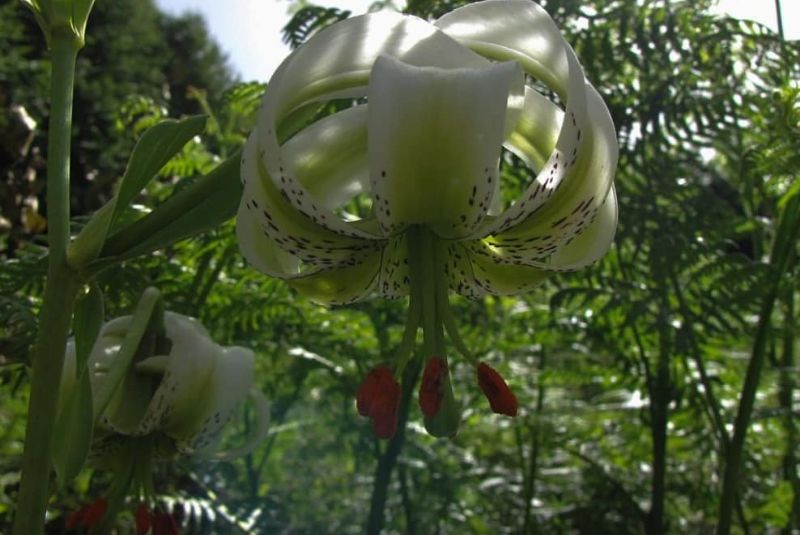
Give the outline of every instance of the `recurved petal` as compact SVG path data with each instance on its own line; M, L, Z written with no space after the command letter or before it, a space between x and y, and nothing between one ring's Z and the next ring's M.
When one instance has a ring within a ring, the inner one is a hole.
M601 98L591 86L587 86L587 98L590 119L585 138L585 148L578 156L567 155L559 160L567 178L557 186L555 193L539 193L545 191L537 186L534 192L521 200L522 205L531 202L537 193L548 196L548 201L526 216L518 218L506 231L498 232L484 240L496 254L507 262L530 265L550 270L574 269L595 261L612 242L616 221L616 196L610 193L617 162L618 152L614 127L607 109ZM574 253L560 255L559 251L568 246L572 252L581 244L590 248L582 261L577 261ZM584 233L589 233L582 241L575 240ZM520 151L531 151L523 145L519 145ZM598 232L594 238L588 238ZM535 143L532 139L529 146Z
M369 181L367 150L367 106L361 105L338 112L322 119L303 129L282 146L283 157L295 171L298 181L313 199L317 200L321 206L330 209L338 208L357 195L367 190Z
M584 230L549 258L550 265L559 270L576 270L591 264L600 259L607 251L613 242L616 230L618 218L618 207L615 189L613 185L602 205L596 208L597 212L592 220Z
M547 271L530 266L510 264L497 257L491 250L479 241L463 243L453 243L448 245L448 253L450 257L446 271L448 276L450 289L466 297L474 299L489 295L514 295L528 291L542 283L548 275Z
M326 305L340 305L349 304L365 298L376 289L381 261L380 251L375 251L359 259L351 264L335 268L316 271L289 279L288 283L302 294L315 302Z
M214 368L211 375L211 380L203 393L206 410L202 411L198 410L197 417L174 422L165 428L165 432L177 440L176 444L179 451L190 453L207 448L215 443L221 429L230 419L235 409L244 401L253 382L254 366L254 355L251 350L239 347L221 348L217 356Z
M534 213L548 200L567 178L565 164L583 152L587 123L584 75L576 56L544 9L529 0L490 0L465 6L449 13L436 22L446 33L482 55L498 60L517 60L527 73L541 81L558 94L566 108L562 116L555 146L542 167L539 174L523 195L527 202L514 204L498 217L481 226L471 237L476 237L504 230ZM543 133L551 140L553 128ZM523 112L523 120L530 115L530 109ZM526 97L526 105L530 106L531 100Z
M352 233L362 237L374 237L368 230L348 226L308 194L300 195L305 189L292 164L286 159L277 137L283 122L292 112L311 102L344 96L353 97L364 95L373 63L382 54L393 56L411 64L447 67L472 67L486 64L486 60L449 38L430 24L418 18L387 12L380 12L342 21L319 33L287 58L272 77L259 115L257 131L262 157L274 181L282 174L287 184L288 201L295 207L319 218L322 226L330 230Z
M244 191L237 218L237 235L242 252L259 269L268 274L281 277L283 270L297 269L297 260L322 268L330 268L350 263L355 254L374 249L378 246L373 241L359 238L356 232L349 232L345 235L325 228L322 224L329 216L313 214L299 210L287 201L291 187L287 182L284 175L280 175L276 185L268 174L259 156L255 135L251 135L245 147L242 158L242 179L244 183ZM275 252L270 249L277 245L283 252ZM277 172L282 173L285 169L279 168Z
M164 319L167 336L171 343L170 353L167 359L164 374L134 434L143 435L158 429L175 426L179 422L188 422L202 417L210 406L210 399L204 394L212 383L215 361L221 349L207 336L198 336L198 322L192 318L165 311Z
M380 276L376 292L383 298L394 299L405 297L409 294L410 277L408 261L407 239L405 234L401 234L389 239L382 252Z
M509 94L523 95L523 76L518 64L511 62L477 68L442 69L435 67L418 67L406 64L388 56L382 56L375 63L370 81L368 113L369 163L375 212L384 234L395 234L413 223L426 225L443 238L458 238L467 235L483 220L490 206L498 177L497 166L504 137L506 110Z

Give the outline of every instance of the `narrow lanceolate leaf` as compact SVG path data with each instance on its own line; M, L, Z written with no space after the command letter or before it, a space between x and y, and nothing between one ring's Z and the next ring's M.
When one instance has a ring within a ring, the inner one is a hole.
M111 335L117 329L128 327L125 331L118 351L112 355L102 355L107 358L108 370L100 382L98 381L93 405L94 421L103 413L110 402L115 392L130 369L135 354L150 322L153 313L160 299L160 293L152 288L148 288L143 294L138 303L132 318L123 318L127 321L107 324L106 329ZM106 332L102 332L100 336L105 336Z
M73 319L73 329L75 340L76 363L77 361L76 371L79 376L86 367L87 361L104 322L104 302L102 292L97 284L90 284L86 292L79 296L75 304L75 311Z
M98 211L71 244L68 250L68 262L75 267L80 269L99 256L108 234L112 231L119 217L141 191L157 174L166 163L190 140L204 130L206 120L205 116L194 116L179 121L169 120L157 124L145 132L135 146L122 179L117 193L111 201Z
M518 64L513 62L479 68L444 69L432 67L416 67L383 55L376 61L371 74L369 97L369 153L374 209L385 235L401 232L409 224L427 224L437 235L447 238L458 238L468 235L483 219L491 203L498 179L497 167L504 135L506 111L509 94L523 95L523 76Z
M59 487L63 487L75 477L80 471L87 459L92 441L93 429L93 406L92 387L88 370L84 367L77 380L65 397L55 423L52 456L53 464L56 471Z
M102 250L101 257L89 266L89 271L100 270L105 267L161 249L181 240L218 227L235 215L241 199L242 191L239 172L239 158L232 158L223 162L208 174L176 193L148 214L135 222L110 236Z

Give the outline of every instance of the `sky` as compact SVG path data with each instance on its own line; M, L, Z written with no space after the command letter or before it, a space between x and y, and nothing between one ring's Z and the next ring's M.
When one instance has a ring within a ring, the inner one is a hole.
M155 0L163 10L173 14L179 14L189 10L202 13L212 34L227 54L233 67L241 76L243 80L267 81L272 73L289 51L289 47L281 42L281 30L291 17L288 12L293 2L289 0ZM753 20L777 29L773 0L721 0L715 12L729 14L734 17ZM800 39L800 0L781 0L785 34L787 39ZM334 6L350 10L355 14L365 13L374 0L313 0L316 5ZM398 0L395 5L403 5L404 1Z

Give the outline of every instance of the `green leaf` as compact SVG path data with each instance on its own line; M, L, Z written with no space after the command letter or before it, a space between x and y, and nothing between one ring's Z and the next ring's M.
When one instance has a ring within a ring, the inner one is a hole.
M112 360L107 373L96 392L96 401L93 407L95 421L105 410L117 389L121 384L133 362L134 357L144 336L151 324L154 313L158 312L161 295L155 288L148 288L142 295L135 310L130 324L116 357Z
M92 440L93 430L93 412L92 389L88 369L84 367L75 386L71 391L56 421L53 433L56 438L53 444L52 455L52 460L56 471L59 487L63 487L78 474L86 461Z
M77 370L78 377L82 376L87 361L104 321L104 303L102 291L96 284L91 284L87 291L78 297L76 301L73 323L73 329L75 338Z
M101 258L91 264L90 271L101 270L109 266L168 246L178 241L215 228L234 216L238 207L242 192L242 187L239 178L239 163L240 153L237 152L208 174L172 196L149 214L110 237L101 252Z
M203 131L206 121L206 116L193 116L179 121L173 120L162 121L149 129L144 133L135 146L115 197L97 211L73 242L69 246L67 255L70 265L77 268L82 268L99 256L108 235L114 228L123 212L140 192L187 142Z

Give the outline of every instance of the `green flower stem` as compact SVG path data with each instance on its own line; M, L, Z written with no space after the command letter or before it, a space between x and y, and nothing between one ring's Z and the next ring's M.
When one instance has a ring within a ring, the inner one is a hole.
M92 532L101 535L106 535L111 533L118 515L124 508L126 498L136 477L137 470L151 468L139 466L141 459L151 455L149 437L144 437L138 440L133 440L124 445L124 452L120 459L131 459L133 461L118 463L118 468L115 472L113 482L106 496L108 508L100 523Z
M437 305L437 273L440 267L436 262L436 239L430 230L421 226L417 226L408 229L408 238L409 258L412 284L418 281L421 295L422 307L423 347L423 358L426 359L437 356L446 360L442 322Z
M449 304L448 285L445 272L441 269L438 274L437 287L437 307L441 320L448 335L457 350L467 361L476 366L478 363L477 359L471 353L461 337L456 322ZM446 262L443 248L445 244L441 244L437 249L437 264L442 266Z
M32 355L32 377L22 467L22 473L13 533L17 535L38 535L43 533L45 514L49 494L50 456L65 349L76 295L79 286L76 274L67 266L66 251L69 240L69 176L71 141L72 103L75 66L78 49L74 41L66 36L55 34L51 43L52 63L51 96L48 147L47 200L49 254L48 272L36 343Z
M412 280L411 286L409 306L402 340L396 351L395 356L396 367L394 372L397 379L401 378L405 368L414 353L414 348L421 319L421 289L415 286Z

